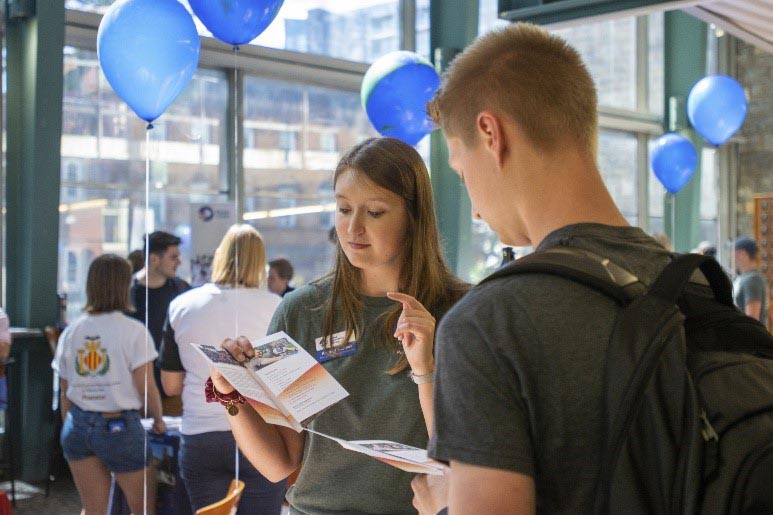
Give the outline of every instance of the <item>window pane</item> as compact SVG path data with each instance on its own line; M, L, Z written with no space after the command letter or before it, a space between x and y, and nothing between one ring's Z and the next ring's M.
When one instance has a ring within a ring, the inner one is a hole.
M636 109L636 68L635 64L636 42L635 18L630 17L557 30L553 31L564 38L578 50L589 68L597 87L600 105L632 109Z
M287 0L283 5L274 21L251 44L321 55L361 62L371 62L386 53L399 49L400 26L399 0L359 0L355 2L344 2L340 0ZM105 13L114 0L66 0L65 6L69 9ZM211 33L198 18L194 16L198 32L201 36L212 37ZM188 0L179 1L192 13Z
M78 186L73 183L63 183L60 210L59 240L60 244L58 282L58 291L68 295L68 320L77 317L85 303L85 285L88 268L93 258L107 252L125 256L131 249L142 248L147 219L148 230L162 229L173 233L182 238L180 249L182 262L176 274L190 282L190 203L209 203L226 200L223 196L152 192L149 199L150 215L145 216L145 191Z
M432 61L430 46L430 0L416 0L415 43L416 53L425 57Z
M398 0L359 0L355 2L343 2L339 0L295 0L285 2L276 19L268 29L252 43L260 45L363 62L371 62L386 53L399 49L400 23Z
M375 135L361 108L359 95L355 92L346 92L248 76L244 80L245 96L244 144L245 202L246 218L260 230L266 240L270 260L283 255L291 261L295 269L294 284L301 284L321 276L331 269L334 246L327 237L333 225L333 192L331 180L332 172L343 151L365 138Z
M648 200L649 204L649 223L648 234L665 233L664 214L664 204L666 196L666 190L654 174L650 165L648 166L649 182L649 196ZM651 138L649 142L648 157L648 163L650 163L650 157L652 152L655 139Z
M150 134L150 216L145 216L145 124L115 94L100 71L95 52L66 47L64 51L63 82L63 114L60 222L59 291L68 294L68 311L75 316L84 303L85 274L92 258L110 251L124 256L132 249L141 247L147 219L149 230L163 229L183 237L182 263L177 274L189 280L190 203L225 201L220 191L226 173L223 160L226 122L227 84L224 74L218 71L198 70L188 87L155 124Z
M508 25L509 21L498 19L498 0L479 0L479 9L478 34L483 34L494 28Z
M603 179L613 199L625 217L630 221L635 222L637 215L637 194L636 190L637 180L637 140L634 134L617 131L601 130L599 140L599 168Z
M649 62L648 66L649 70L649 110L654 113L662 115L664 108L664 24L663 20L664 18L662 11L649 16L648 21L648 35L649 51L648 56Z
M719 198L719 183L717 167L716 151L711 148L703 148L701 151L701 174L700 178L701 182L700 207L700 237L701 241L709 241L716 244L719 238L718 229L718 221L717 217Z

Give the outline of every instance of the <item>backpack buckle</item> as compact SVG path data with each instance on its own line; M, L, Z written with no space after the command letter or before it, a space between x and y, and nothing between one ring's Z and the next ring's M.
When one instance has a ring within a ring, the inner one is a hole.
M718 435L709 421L705 410L702 410L700 416L703 426L701 429L701 433L703 437L706 442L710 442L712 441L717 442L720 440Z

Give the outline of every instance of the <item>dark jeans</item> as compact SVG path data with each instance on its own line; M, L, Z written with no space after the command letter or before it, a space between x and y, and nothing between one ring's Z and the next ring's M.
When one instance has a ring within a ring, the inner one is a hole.
M235 476L235 441L231 432L224 431L181 436L179 455L180 474L185 484L194 511L222 499L226 494L231 481ZM272 483L262 476L240 453L240 467L239 478L246 484L240 500L238 514L275 515L280 513L286 489L286 481Z

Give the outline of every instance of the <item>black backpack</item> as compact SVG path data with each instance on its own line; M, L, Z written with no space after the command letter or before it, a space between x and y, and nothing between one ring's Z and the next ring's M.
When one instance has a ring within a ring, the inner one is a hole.
M649 288L627 271L604 258L579 249L559 247L526 256L489 275L483 282L517 274L545 273L573 280L611 296L620 306L606 357L603 406L604 444L594 510L598 514L615 513L689 514L696 513L773 513L773 337L760 323L744 315L733 304L731 283L714 258L691 254L675 256Z

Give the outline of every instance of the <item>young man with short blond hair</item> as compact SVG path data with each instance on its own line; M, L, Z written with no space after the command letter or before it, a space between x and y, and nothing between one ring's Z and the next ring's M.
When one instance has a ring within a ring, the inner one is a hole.
M435 396L435 430L429 448L432 457L450 462L447 500L450 513L591 513L602 445L602 406L605 354L618 308L612 299L577 283L550 274L511 275L473 288L442 320L436 337L437 373ZM592 78L577 51L561 39L536 26L518 23L486 34L457 56L445 73L441 87L428 108L448 140L450 166L458 173L470 196L473 216L488 223L505 245L532 246L538 251L564 246L583 249L605 257L637 275L647 285L669 261L669 253L639 228L630 227L607 191L597 166L597 98ZM443 486L422 476L414 482L416 504L429 513L440 507Z

